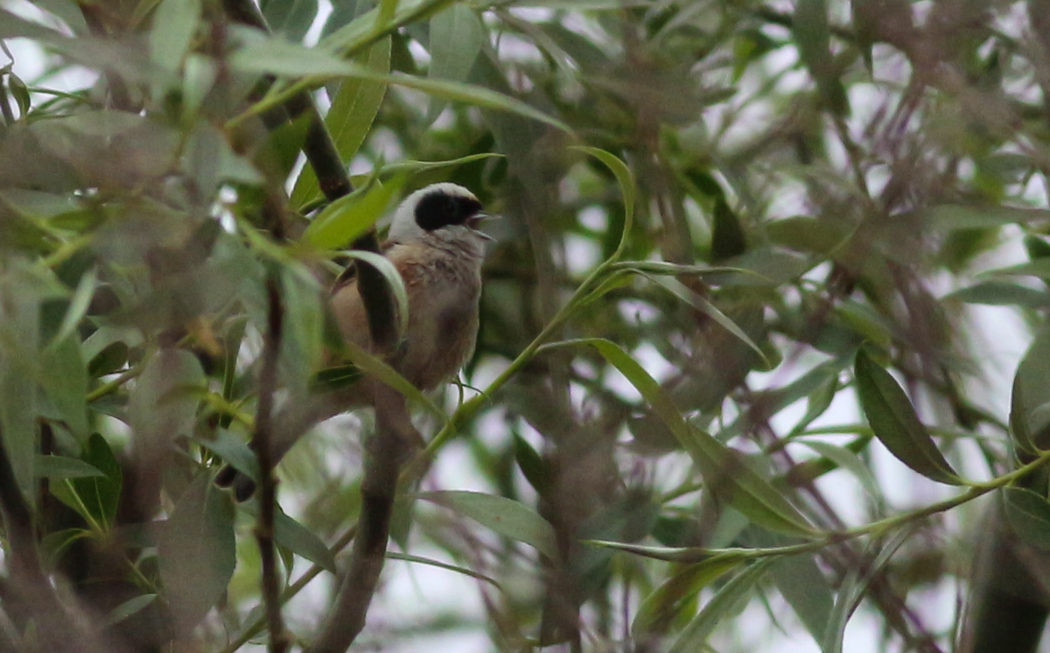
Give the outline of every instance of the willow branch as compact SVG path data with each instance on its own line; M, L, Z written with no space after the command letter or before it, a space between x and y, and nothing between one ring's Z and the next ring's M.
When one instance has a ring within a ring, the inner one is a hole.
M276 278L272 273L266 284L268 303L268 324L265 336L260 375L260 390L253 442L259 467L260 487L260 508L257 519L255 534L259 547L262 566L262 590L268 627L270 634L270 652L283 653L288 650L289 640L281 614L280 581L275 552L274 537L274 526L276 499L272 438L274 394L277 388L278 360L282 335L283 308Z

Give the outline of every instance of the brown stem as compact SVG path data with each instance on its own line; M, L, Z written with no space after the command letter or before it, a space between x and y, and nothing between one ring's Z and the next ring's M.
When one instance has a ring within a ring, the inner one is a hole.
M253 443L259 467L260 489L260 507L255 530L262 566L262 590L270 636L270 652L283 653L288 650L289 640L281 614L280 583L274 544L274 524L276 500L276 489L272 448L272 435L274 394L277 388L277 373L282 333L283 309L276 275L271 274L266 285L268 301L268 328L264 338L260 376L260 388Z

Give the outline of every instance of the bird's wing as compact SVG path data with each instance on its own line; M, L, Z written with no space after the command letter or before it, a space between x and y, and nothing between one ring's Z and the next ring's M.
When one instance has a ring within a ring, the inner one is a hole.
M334 282L331 290L332 294L339 292L342 288L356 280L356 266L353 260L350 260L347 265ZM385 255L390 249L394 247L397 243L388 240L380 244L380 253Z
M331 302L332 309L344 338L368 349L371 345L366 312L358 290L358 281L356 275L350 274L346 280L334 287ZM410 304L415 303L412 299L419 291L424 279L420 273L425 257L419 246L390 243L384 243L384 253L391 262L403 280L410 297Z

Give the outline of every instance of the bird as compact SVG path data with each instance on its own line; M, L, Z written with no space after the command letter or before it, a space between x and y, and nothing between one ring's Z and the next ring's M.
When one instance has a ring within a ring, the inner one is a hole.
M451 379L473 355L479 326L479 311L485 243L494 239L479 229L480 223L489 216L476 196L463 186L443 181L414 191L396 208L381 250L402 278L407 296L408 320L397 357L400 374L420 391L429 392ZM276 463L310 427L334 415L372 405L374 384L361 377L343 389L327 392L315 392L306 397L290 398L274 413L271 452ZM343 339L377 354L370 335L367 316L352 265L335 283L328 302ZM231 487L238 502L253 496L256 482L227 463L214 478L219 487Z

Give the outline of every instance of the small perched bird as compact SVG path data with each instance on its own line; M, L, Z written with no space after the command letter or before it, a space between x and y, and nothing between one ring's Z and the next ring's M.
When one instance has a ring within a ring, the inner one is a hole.
M448 182L433 184L409 195L397 208L382 250L403 279L408 299L408 325L398 359L400 374L421 391L431 391L455 375L473 354L479 323L479 307L484 241L493 239L476 228L486 216L479 201L467 188ZM274 461L279 460L311 426L343 411L373 405L373 384L364 378L343 389L289 400L275 413L272 445ZM366 311L353 273L343 275L333 289L330 304L343 338L373 352ZM247 500L254 492L255 482L228 464L217 474L216 483L223 487L233 487L237 500Z

